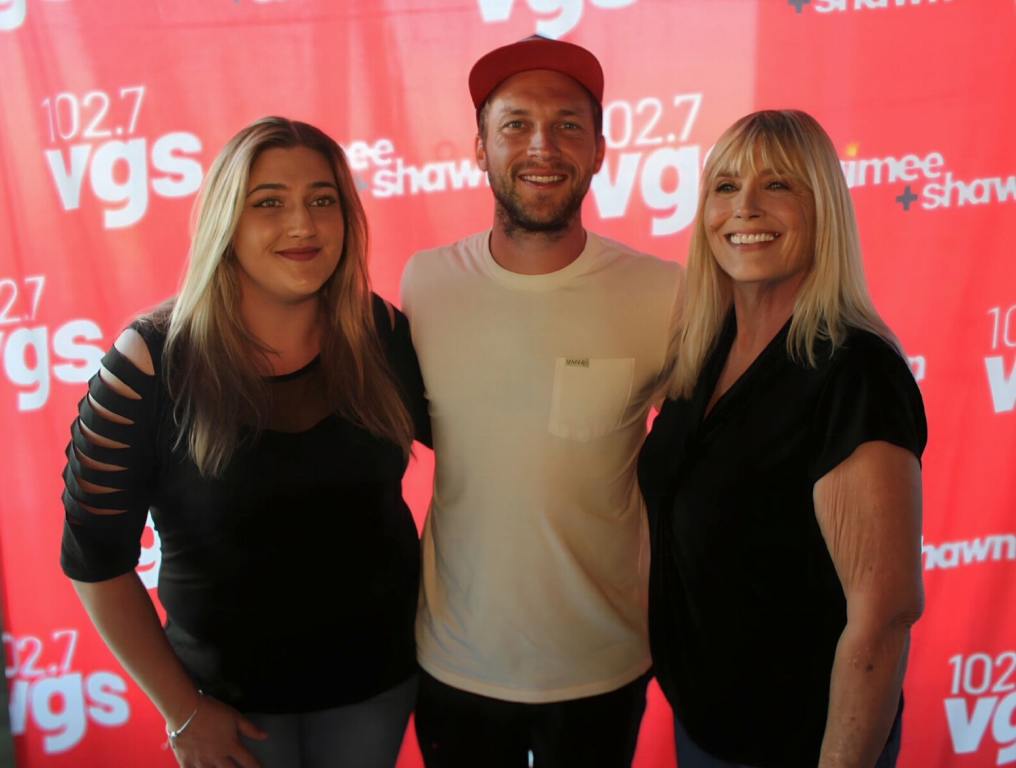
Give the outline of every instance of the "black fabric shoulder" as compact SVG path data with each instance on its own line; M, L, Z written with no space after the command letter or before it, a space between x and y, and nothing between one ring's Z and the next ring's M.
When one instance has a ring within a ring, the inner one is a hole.
M98 372L89 381L87 393L78 404L78 416L71 426L71 440L65 451L67 462L63 471L65 520L61 551L61 565L66 575L76 580L90 582L101 581L126 573L136 566L140 552L140 540L147 516L156 461L155 440L158 425L157 410L160 398L159 368L165 336L142 318L131 325L145 340L155 365L155 375L145 374L113 345L102 359L102 367L130 388L138 397L122 395Z
M908 450L920 460L927 441L927 426L921 393L905 360L884 340L868 332L854 331L828 364L829 368L818 402L813 422L817 452L810 468L811 478L816 481L850 456L860 444L872 441L884 441Z
M383 340L390 338L394 328L392 312L398 312L392 305L376 293L372 293L371 297L372 301L372 310L375 324L379 337Z
M427 403L422 375L417 357L412 342L408 318L400 310L389 304L375 294L374 299L375 321L389 365L396 378L405 405L414 424L415 439L428 447L432 447L431 430ZM392 324L390 311L394 313L394 325Z
M168 329L164 327L161 320L149 315L140 317L130 324L130 328L136 331L141 335L147 346L152 359L157 378L161 375L163 351L166 343Z

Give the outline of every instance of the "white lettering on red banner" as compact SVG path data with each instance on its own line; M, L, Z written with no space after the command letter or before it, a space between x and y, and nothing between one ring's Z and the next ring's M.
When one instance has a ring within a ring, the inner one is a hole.
M650 210L667 214L652 218L651 233L655 236L670 236L689 226L694 216L702 157L699 145L666 146L688 142L701 108L703 94L697 92L676 94L670 99L649 96L636 100L615 100L604 105L603 128L607 147L618 154L608 153L601 169L592 180L591 191L597 212L602 219L620 218L627 214L637 179L642 200Z
M0 31L8 31L16 29L22 25L25 21L27 8L26 9L27 0L0 0Z
M154 524L151 514L149 513L146 520L146 524L142 535L140 556L136 571L146 589L152 590L158 586L158 581L161 564L161 540Z
M958 755L977 753L989 734L996 747L995 762L999 767L1016 763L1016 652L1011 650L995 655L984 653L958 654L948 660L952 670L951 696L944 700L947 722L954 752Z
M801 13L804 8L813 6L816 12L823 13L872 10L935 5L942 5L952 2L952 0L787 0L789 5L793 6L797 13Z
M988 313L992 320L991 350L1006 353L986 356L984 361L993 407L995 413L1012 412L1016 406L1016 304L1006 308L999 306L989 308ZM1007 358L1009 365L1007 374L1006 369Z
M85 736L89 722L108 727L122 726L129 721L130 707L126 698L127 684L121 676L111 671L99 670L87 674L74 670L74 658L78 637L77 629L59 629L51 632L46 642L36 635L14 636L3 632L6 661L5 673L10 685L9 699L11 732L19 736L33 725L43 733L43 749L46 754L64 753L78 745Z
M19 281L11 278L0 278L0 346L3 370L7 379L17 390L17 410L22 411L36 410L44 406L49 398L51 378L71 385L86 382L97 371L104 350L92 342L100 341L104 335L96 322L84 318L65 321L53 330L46 324L34 324L46 281L44 275L29 275Z
M972 539L949 542L936 545L932 544L922 544L925 570L948 569L993 561L1016 561L1016 535L1007 533L984 536Z
M921 355L908 357L908 363L915 380L919 383L925 379L927 374L927 362L925 356Z
M583 16L585 0L525 0L530 9L539 16L535 29L536 33L545 37L557 39L571 31L578 25ZM477 0L482 20L486 23L506 22L510 19L516 4L516 0ZM634 5L638 0L589 0L590 5L604 9L616 9Z
M67 211L79 209L86 171L90 188L95 197L104 203L103 224L108 229L129 227L141 220L149 206L149 186L154 193L167 198L188 196L198 191L202 177L202 166L193 156L201 151L202 143L194 133L174 131L150 140L144 137L130 138L136 131L146 91L143 85L122 86L110 92L94 90L81 94L62 92L41 100L50 143L75 142L64 147L45 150L44 156L62 206Z

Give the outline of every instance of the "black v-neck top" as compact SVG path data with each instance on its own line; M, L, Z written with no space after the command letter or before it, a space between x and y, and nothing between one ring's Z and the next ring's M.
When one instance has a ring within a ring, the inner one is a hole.
M723 759L765 768L816 766L825 725L829 684L836 644L846 624L846 600L816 520L812 494L814 483L867 441L887 441L921 456L927 438L922 398L906 362L882 338L856 329L831 356L829 343L819 344L815 369L789 359L786 344L789 322L704 417L736 333L736 320L731 312L690 399L666 400L640 453L639 478L649 514L652 550L650 586L650 634L656 677L688 733L702 748Z
M140 539L149 508L161 539L160 599L167 613L166 630L171 646L201 689L246 712L292 712L325 709L364 700L404 680L415 671L414 625L420 562L417 530L400 488L407 460L399 446L377 437L330 411L322 370L316 359L297 371L267 379L271 403L267 426L255 440L245 440L219 478L202 477L184 447L175 445L177 432L161 363L165 335L147 322L136 322L155 362L156 376L146 376L113 348L102 364L141 395L140 401L121 398L96 375L74 423L64 478L66 515L61 562L66 575L81 581L102 581L130 571L138 562ZM385 355L416 425L417 439L429 443L429 427L421 377L406 317L396 312L394 329L383 300L374 296L375 323ZM129 447L103 450L85 438L81 424ZM133 425L117 425L104 418L92 401L133 420ZM81 456L126 469L113 473L90 468ZM80 480L117 489L113 494L87 493ZM117 514L95 515L84 506L127 511Z

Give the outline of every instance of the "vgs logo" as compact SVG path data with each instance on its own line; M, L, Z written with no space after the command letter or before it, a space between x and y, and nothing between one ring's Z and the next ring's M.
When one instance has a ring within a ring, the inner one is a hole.
M10 31L18 28L25 22L27 0L0 0L0 31Z
M48 638L32 635L15 636L3 632L3 642L6 660L5 672L10 685L9 699L11 732L16 736L24 734L31 725L41 731L43 751L49 755L65 753L83 741L89 722L106 727L122 726L129 721L130 707L125 695L128 689L125 679L112 671L100 670L85 673L75 670L74 659L78 638L78 629L59 629L50 633Z
M67 320L57 327L36 323L36 317L46 281L45 275L28 275L19 282L10 278L0 278L0 347L3 371L7 380L18 389L16 402L18 411L30 411L42 408L49 399L52 379L73 384L87 382L98 368L104 352L102 348L94 343L102 340L104 334L96 322L84 318Z
M584 12L585 0L527 0L530 9L540 16L535 28L536 33L545 37L557 39L565 35L576 27L581 20ZM478 0L481 17L485 23L494 23L508 21L512 14L516 0ZM633 5L638 0L589 0L591 5L604 9L616 9Z
M187 132L170 132L154 139L134 137L145 93L145 85L120 87L113 95L97 89L81 95L63 92L42 101L51 142L75 142L65 147L44 150L45 159L64 210L79 209L86 172L92 193L105 205L103 215L104 228L111 229L128 227L141 220L148 208L150 191L163 197L184 197L195 193L200 186L203 170L195 156L202 150L202 143L195 134Z
M985 357L984 361L995 414L1016 410L1016 304L1006 308L999 306L990 308L988 313L993 319L993 325L991 349L994 354ZM1009 371L1007 375L1005 366L1007 356L1009 360Z
M603 129L608 151L600 171L593 178L590 189L599 216L604 220L626 216L636 186L646 207L659 215L652 217L651 234L660 237L675 234L690 225L694 217L701 165L704 158L700 145L688 143L701 108L703 93L678 93L669 99L649 96L636 100L618 100L604 104Z
M952 695L944 700L946 718L954 752L959 756L980 752L988 735L994 743L993 752L996 766L1016 764L1016 651L1011 650L993 656L986 653L959 654L952 657L949 662L953 669L951 691Z

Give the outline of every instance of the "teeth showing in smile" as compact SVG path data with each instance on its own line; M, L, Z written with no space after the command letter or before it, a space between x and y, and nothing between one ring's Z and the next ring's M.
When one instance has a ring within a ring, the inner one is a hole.
M769 242L775 240L777 235L773 233L755 233L749 234L735 233L728 236L731 243L736 245L747 244L755 244L763 242Z
M523 175L521 178L526 181L538 183L552 183L562 181L565 177L558 175Z

